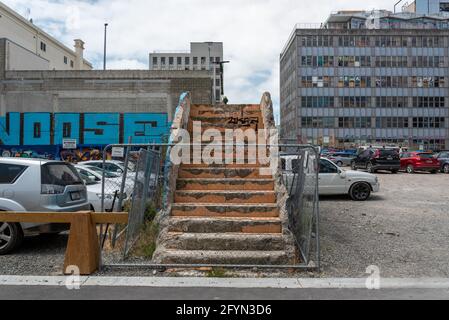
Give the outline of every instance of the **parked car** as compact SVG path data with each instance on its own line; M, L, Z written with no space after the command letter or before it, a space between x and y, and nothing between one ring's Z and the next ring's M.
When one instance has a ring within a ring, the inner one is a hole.
M340 153L332 153L327 156L327 158L336 164L340 167L345 166L350 166L352 161L356 156L350 153L342 152L338 152Z
M449 151L442 151L437 154L436 154L435 158L439 161L441 173L442 172L449 174Z
M73 165L63 162L34 159L12 158L0 158L0 211L39 212L72 212L89 210L86 187ZM11 252L19 247L24 236L47 233L57 233L67 230L69 226L64 224L9 223L0 223L0 256Z
M440 170L440 162L434 157L432 153L424 152L405 152L400 155L401 170L405 170L407 173L411 174L417 171L428 171L434 174Z
M319 177L318 186L320 195L333 195L348 194L354 201L364 201L368 199L372 193L378 192L380 188L380 184L376 175L368 173L341 169L331 161L325 158L321 158L319 161ZM281 156L283 166L287 169L283 171L284 181L289 189L293 181L294 174L300 169L293 161L298 161L298 156Z
M91 207L91 210L95 212L101 212L102 188L102 175L101 170L103 169L95 168L101 172L98 172L91 169L94 167L76 165L75 167L78 172L86 184L87 189L88 201ZM117 177L113 174L105 172L106 181L105 186L105 191L104 210L110 212L115 210L120 212L118 205L122 179ZM124 200L128 199L132 193L132 186L126 183L123 196ZM117 190L117 196L114 194ZM112 209L114 204L114 210Z
M113 160L106 160L104 164L104 168L106 171L120 175L122 175L124 172L125 165L123 161ZM92 166L97 167L101 169L103 168L103 160L94 160L90 161L87 161L79 162L78 165L88 166ZM128 170L129 172L133 172L134 170L132 165L131 162L128 165Z
M400 159L399 154L397 149L383 148L371 148L363 151L356 156L351 162L351 166L352 170L362 169L366 169L370 173L374 173L379 170L387 170L393 173L397 173L400 169Z

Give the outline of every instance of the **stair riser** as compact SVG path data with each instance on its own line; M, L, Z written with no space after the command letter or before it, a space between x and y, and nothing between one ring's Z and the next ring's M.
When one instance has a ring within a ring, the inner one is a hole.
M247 253L243 256L240 255L236 256L228 256L226 255L222 257L217 254L211 256L206 254L202 255L197 253L184 252L183 254L177 254L176 252L172 252L168 249L166 253L165 251L158 260L163 264L196 264L229 265L286 265L294 263L292 262L285 253L281 254L270 252L263 256L253 256L249 253Z
M228 130L235 130L240 129L244 132L250 129L256 131L256 135L257 134L257 130L262 129L263 129L263 125L259 123L260 124L256 124L246 125L245 126L238 124L229 124L223 122L223 121L219 122L218 119L216 123L209 121L202 121L201 130L202 135L206 130L210 130L219 131L224 140L224 133ZM192 135L193 131L193 124L189 123L187 128L188 132Z
M226 220L215 220L207 219L207 222L198 218L172 218L170 221L170 225L169 232L178 232L201 233L245 233L250 234L259 233L257 234L269 233L273 234L282 232L282 227L280 221L274 222L259 221L255 219L250 221L240 221L236 220L232 221Z
M260 217L262 218L279 217L279 212L278 208L262 207L255 208L247 207L233 208L220 205L221 206L189 206L177 206L172 208L172 216L183 217L236 217L253 218Z
M260 169L217 169L219 168L198 169L180 168L179 173L179 178L236 178L259 179L268 179L272 176L265 175L261 175Z
M179 235L173 235L162 244L168 249L183 250L219 250L217 251L236 250L240 251L244 250L255 251L270 251L283 250L284 244L282 237L266 236L265 237L253 236L233 238L227 237L215 237L211 236L206 238L195 237L195 234L183 234Z
M178 203L240 203L244 204L249 203L275 203L276 198L274 193L253 194L243 193L224 194L214 193L215 194L196 192L198 193L185 193L180 191L175 193L175 202Z
M208 105L192 105L191 108L191 115L193 116L196 114L207 112L218 113L224 112L231 113L245 113L260 112L260 106L258 105L229 105L221 107L215 107Z
M274 181L247 182L249 181L229 181L217 182L207 181L177 180L177 190L227 190L234 191L238 190L247 191L270 191L274 190Z

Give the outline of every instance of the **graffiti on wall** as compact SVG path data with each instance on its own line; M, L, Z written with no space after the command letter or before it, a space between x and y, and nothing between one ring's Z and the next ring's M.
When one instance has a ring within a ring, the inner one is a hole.
M25 113L18 113L12 112L0 118L0 145L25 145L29 146L38 145L62 145L64 139L75 139L79 145L103 145L125 143L131 138L133 143L161 143L163 138L169 131L169 126L167 114L161 113L39 113L35 112Z

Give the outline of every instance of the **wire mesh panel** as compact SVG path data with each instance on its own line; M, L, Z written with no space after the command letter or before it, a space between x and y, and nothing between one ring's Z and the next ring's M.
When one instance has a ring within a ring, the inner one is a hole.
M284 181L289 192L289 198L287 203L289 218L290 229L294 235L301 254L302 258L305 263L309 263L311 255L312 241L313 236L317 239L316 246L317 255L316 260L319 265L318 219L318 206L319 202L318 187L318 176L319 164L318 166L319 157L317 151L312 147L300 147L296 152L292 152L282 157L282 165Z
M124 248L124 255L126 256L132 246L135 242L138 236L145 219L145 214L150 206L154 205L154 200L157 190L159 178L160 158L160 151L141 149L138 154L138 158L135 164L134 179L134 190L132 195L131 204L129 211L129 218L128 227L126 235L126 240Z

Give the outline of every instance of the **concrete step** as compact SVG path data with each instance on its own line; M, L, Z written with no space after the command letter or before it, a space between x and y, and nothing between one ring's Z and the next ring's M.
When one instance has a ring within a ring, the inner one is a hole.
M240 129L244 131L248 129L252 129L256 131L259 129L263 128L263 123L261 119L256 117L252 118L245 118L241 119L237 118L218 118L196 117L192 117L189 121L187 129L191 133L193 129L193 121L201 122L201 128L203 133L207 129L219 130L220 132L224 132L225 129L230 129L234 130L236 129Z
M215 179L211 178L207 179L201 178L196 178L192 179L177 179L177 190L229 190L252 191L263 191L274 191L274 179L219 179Z
M282 233L282 228L280 218L255 218L247 217L249 218L227 217L171 217L169 224L169 232L207 233L268 233Z
M208 122L203 122L201 126L201 132L203 135L206 130L212 130L216 131L218 130L222 135L224 141L224 135L227 129L228 130L232 130L241 129L245 134L248 129L255 131L257 137L257 133L259 129L263 129L263 127L259 125L255 124L253 125L243 126L227 124L221 123L223 124L212 124ZM193 124L189 122L187 129L191 136L193 136Z
M206 190L187 190L185 191L175 191L175 203L242 203L246 204L253 203L276 203L276 196L274 191L228 191Z
M156 251L155 259L158 263L167 264L191 264L236 265L289 265L294 263L284 251L216 251L194 250L166 250Z
M261 117L261 114L260 110L249 109L243 110L228 110L220 108L214 109L201 109L191 110L190 115L193 118L201 117L208 118L219 118L228 119L232 118L236 119L243 118L248 118Z
M261 172L260 168L256 167L240 168L216 168L210 167L190 168L181 166L179 170L179 178L234 178L257 179L269 179L273 177L262 173Z
M284 240L282 234L250 234L228 233L169 233L165 238L162 245L168 249L185 250L238 250L261 251L267 250L271 251L282 250L284 249Z
M269 167L269 164L261 164L256 160L257 161L246 159L244 159L243 163L237 163L236 159L231 160L234 162L230 163L226 163L226 159L223 159L222 163L219 163L205 164L203 160L198 161L195 163L196 160L192 159L190 164L182 164L183 169L184 168L188 168L193 169L203 168L207 166L211 168L256 168L254 167L260 168L264 168Z
M191 105L190 116L203 115L206 113L236 113L234 112L241 113L260 112L260 105Z
M175 217L239 217L246 218L255 217L259 218L279 217L279 210L277 204L271 203L247 204L234 204L222 203L206 204L188 203L178 204L174 203L172 207L171 215Z

